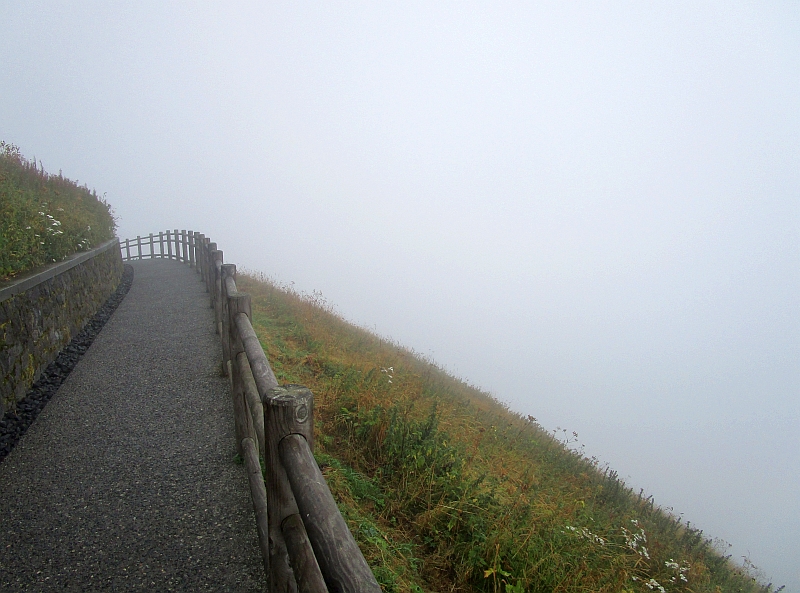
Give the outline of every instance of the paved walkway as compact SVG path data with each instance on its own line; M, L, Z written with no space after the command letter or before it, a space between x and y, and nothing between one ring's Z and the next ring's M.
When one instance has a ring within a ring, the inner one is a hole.
M213 327L213 313L199 276L186 265L166 260L134 262L135 276L130 292L85 355L27 433L0 467L0 591L261 591L265 582L245 473L235 462L232 407L226 379L219 377L220 345Z

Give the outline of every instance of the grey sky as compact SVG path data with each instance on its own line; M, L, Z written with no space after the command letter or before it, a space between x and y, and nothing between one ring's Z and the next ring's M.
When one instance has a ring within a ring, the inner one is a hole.
M577 429L590 454L597 454L629 480L707 531L734 544L734 557L747 554L778 582L800 591L796 559L800 544L800 274L800 5L791 2L447 3L280 4L7 2L0 5L0 136L55 170L107 193L120 218L120 237L171 228L193 228L218 240L227 260L322 293L346 316L423 353L550 428Z

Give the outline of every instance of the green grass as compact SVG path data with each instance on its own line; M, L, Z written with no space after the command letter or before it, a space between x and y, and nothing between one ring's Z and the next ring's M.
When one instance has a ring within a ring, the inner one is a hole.
M699 592L772 590L759 584L747 568L734 565L715 541L657 506L651 498L631 491L614 472L568 447L569 437L544 431L533 418L517 415L488 395L447 374L430 361L342 320L319 294L302 295L263 279L239 277L238 286L252 295L254 326L280 382L305 384L315 393L317 458L346 519L384 591L588 592L663 591Z
M109 204L93 191L59 175L52 175L39 168L35 162L24 158L16 146L0 140L0 281L46 264L59 261L79 251L86 251L114 237L116 225Z

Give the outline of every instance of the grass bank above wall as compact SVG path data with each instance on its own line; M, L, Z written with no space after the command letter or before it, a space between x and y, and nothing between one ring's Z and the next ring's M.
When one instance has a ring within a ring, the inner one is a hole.
M488 395L452 377L419 356L344 321L332 311L319 294L300 295L261 278L240 276L236 285L252 295L253 323L280 383L306 384L315 393L317 458L347 521L385 591L588 592L667 592L771 591L759 584L748 571L733 564L722 546L658 507L651 498L632 492L612 471L566 446L571 439L543 431L534 418L517 416Z
M18 147L2 141L0 145L0 281L43 265L59 261L79 251L86 251L114 237L116 225L109 204L95 193L62 176L49 174L21 155Z

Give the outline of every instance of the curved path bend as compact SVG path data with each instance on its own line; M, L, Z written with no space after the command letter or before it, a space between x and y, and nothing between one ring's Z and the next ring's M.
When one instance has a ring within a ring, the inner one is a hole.
M186 265L167 260L134 261L135 275L130 292L45 409L0 467L0 591L262 591L265 582L245 472L234 460L233 412L227 381L219 375L221 352L208 297L197 273Z

